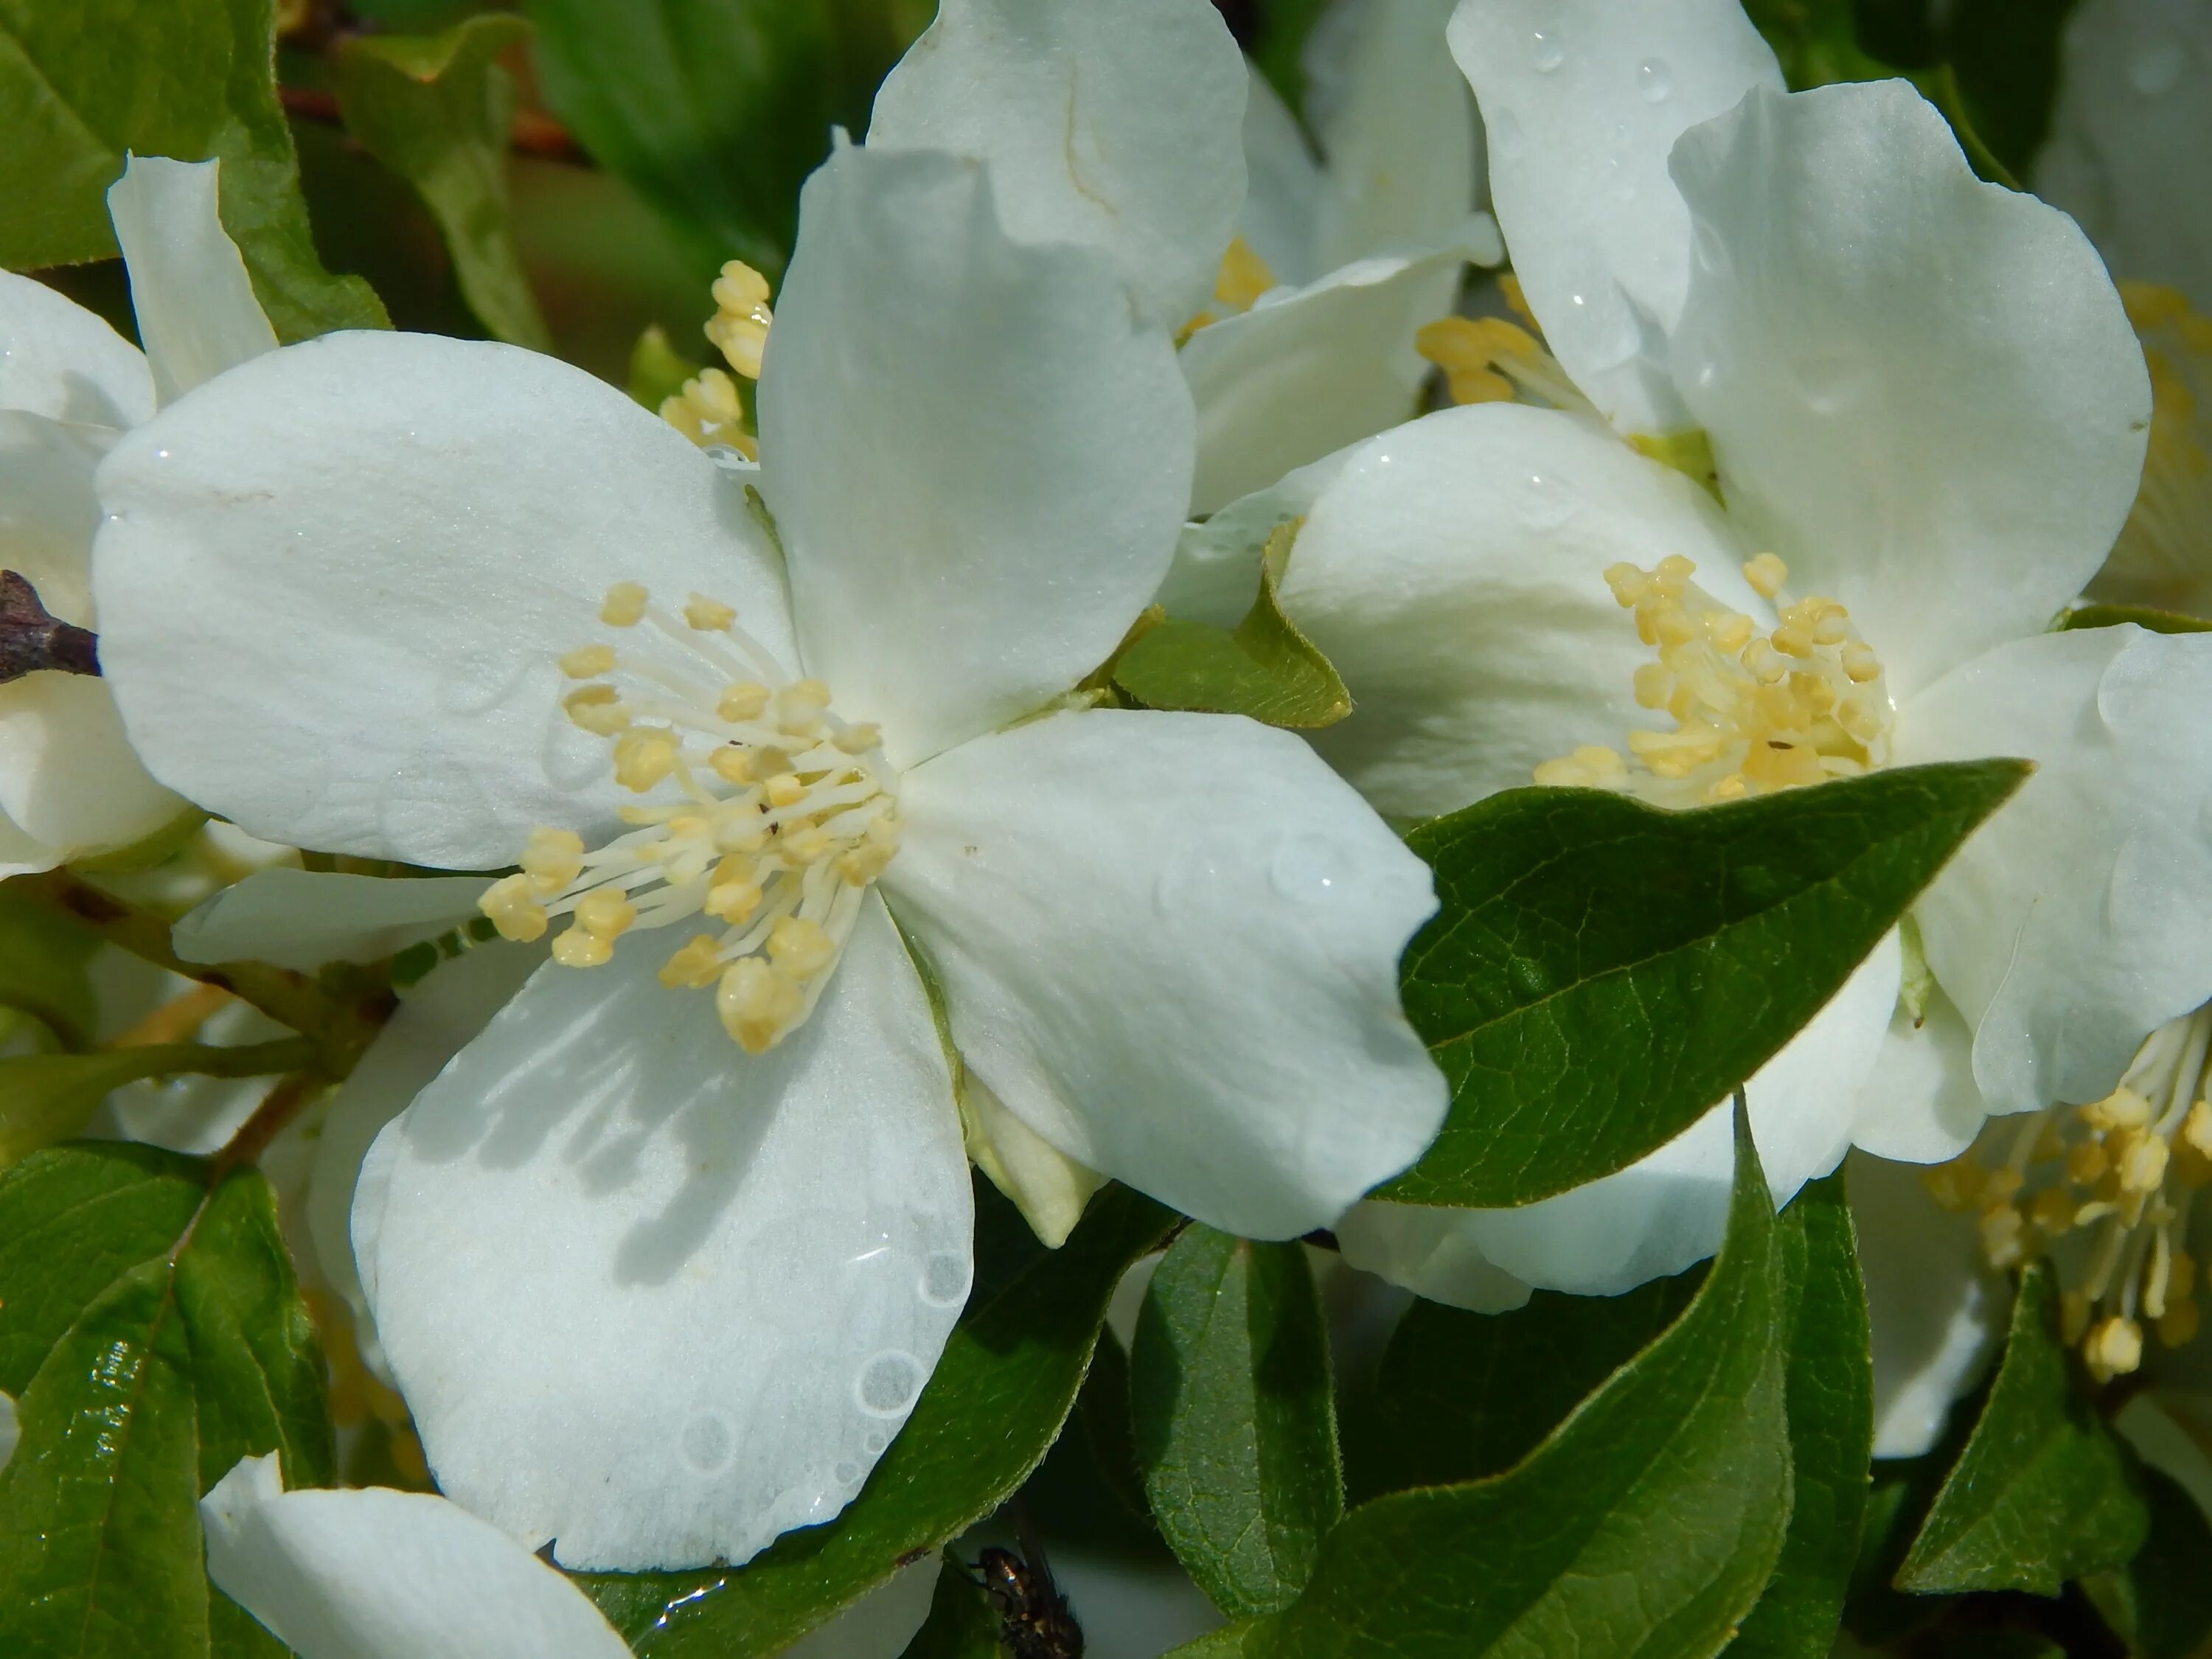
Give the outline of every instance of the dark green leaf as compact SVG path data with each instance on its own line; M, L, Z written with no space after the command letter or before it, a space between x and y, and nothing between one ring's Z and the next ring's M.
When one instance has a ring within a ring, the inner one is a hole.
M1260 25L1249 48L1252 59L1285 103L1303 118L1305 78L1302 61L1307 38L1328 6L1328 0L1259 0Z
M657 412L666 398L679 393L685 381L698 374L703 365L678 352L664 329L654 324L641 333L632 351L626 385L632 399Z
M79 1054L50 1054L0 1058L0 1170L35 1151L78 1134L106 1095L120 1085L142 1079L186 1072L237 1077L272 1075L313 1063L314 1047L304 1040L288 1039L227 1048L186 1043L125 1047Z
M330 275L319 262L299 192L295 155L275 88L270 0L169 0L152 8L133 0L82 0L68 4L0 0L0 107L11 112L6 143L0 146L0 197L9 207L0 224L0 265L17 270L101 258L118 252L103 194L122 171L125 152L222 161L219 195L222 222L243 254L258 297L282 340L299 339L336 328L384 325L384 313L365 283Z
M2136 606L2106 605L2090 605L2075 607L2063 613L2056 626L2059 631L2131 624L2158 633L2178 634L2212 631L2212 622L2179 613Z
M17 1659L209 1656L218 1635L225 1652L270 1651L238 1628L234 1609L210 1606L196 1500L242 1457L280 1449L289 1485L328 1485L335 1462L319 1354L276 1224L273 1192L256 1170L234 1170L210 1191L205 1163L136 1146L83 1145L40 1152L0 1179L0 1378L19 1388L20 1443L0 1482L0 1650Z
M579 1581L640 1653L659 1659L743 1659L776 1652L890 1576L899 1565L939 1549L1013 1492L1043 1456L1074 1401L1114 1286L1130 1263L1156 1246L1173 1218L1162 1206L1123 1188L1100 1194L1067 1241L993 1294L976 1293L908 1421L853 1504L833 1523L789 1534L743 1569L664 1574L580 1576Z
M2191 1659L2212 1637L2212 1526L2187 1492L2163 1471L2144 1466L2140 1472L2151 1524L2146 1545L2124 1566L2091 1576L2082 1586L2111 1626L2125 1640L2134 1659Z
M1775 1220L1746 1124L1738 1114L1736 1180L1727 1243L1694 1301L1666 1334L1617 1372L1522 1463L1490 1480L1392 1494L1353 1510L1327 1539L1314 1577L1298 1601L1247 1638L1247 1652L1284 1659L1392 1655L1394 1659L1577 1654L1704 1656L1717 1651L1751 1607L1781 1551L1791 1504L1785 1365L1788 1326Z
M1441 908L1406 953L1402 971L1407 1012L1450 1080L1455 1098L1444 1130L1422 1162L1382 1192L1404 1201L1476 1206L1520 1206L1623 1168L1674 1137L1749 1077L1821 1007L1970 832L2020 785L2027 763L1993 760L1887 771L1714 807L1667 812L1602 791L1511 790L1415 830L1408 841L1434 866Z
M1477 1480L1504 1473L1536 1447L1581 1401L1670 1326L1693 1297L1705 1274L1704 1267L1651 1282L1620 1296L1601 1297L1536 1291L1523 1308L1498 1315L1481 1315L1426 1301L1415 1301L1394 1331L1371 1392L1347 1401L1345 1420L1347 1476L1356 1501L1393 1491Z
M2059 76L2061 33L2078 0L1955 0L1944 9L1940 40L1976 131L1997 158L2014 174L2024 175L2045 137Z
M1893 1587L1895 1575L1927 1515L1936 1494L1963 1446L1976 1401L1963 1401L1954 1410L1951 1427L1942 1443L1926 1455L1911 1459L1880 1461L1873 1465L1856 1558L1851 1567L1844 1615L1845 1629L1865 1646L1884 1647L1924 1628L1941 1617L1957 1598L1905 1594Z
M1149 708L1240 714L1268 725L1302 731L1329 726L1351 714L1352 703L1344 683L1328 659L1281 611L1276 599L1276 580L1296 534L1296 526L1285 524L1270 535L1266 544L1260 590L1249 611L1233 630L1185 618L1167 618L1139 634L1113 665L1114 684L1135 702Z
M2048 1264L2039 1262L2023 1275L1999 1370L1983 1412L1896 1577L1899 1588L1920 1592L2018 1589L2053 1596L2066 1580L2124 1563L2143 1545L2150 1521L2129 1456L2073 1382L2056 1327L2056 1286Z
M1144 1301L1131 1353L1131 1401L1139 1463L1154 1518L1187 1571L1218 1608L1232 1618L1276 1612L1295 1599L1310 1575L1322 1538L1342 1514L1343 1501L1326 1333L1310 1273L1299 1243L1254 1243L1194 1224L1176 1241L1153 1276Z
M348 129L370 153L414 185L437 221L454 262L456 278L471 309L496 337L540 350L550 349L550 337L515 251L509 219L507 148L516 100L513 78L497 60L501 54L529 37L529 24L518 17L495 15L477 17L434 39L353 34L343 40L336 55L336 90Z
M1003 1659L1000 1638L1001 1621L981 1588L949 1553L942 1560L928 1617L902 1652L902 1659Z
M705 270L736 256L775 277L793 246L799 183L828 155L833 125L862 135L877 83L933 13L932 0L527 0L526 9L539 27L539 65L546 99L594 157L620 175L684 234Z
M1248 1655L1257 1656L1261 1650L1261 1643L1276 1621L1271 1617L1237 1620L1170 1650L1164 1659L1248 1659Z
M1858 1545L1867 1499L1873 1431L1873 1381L1869 1317L1842 1174L1806 1186L1791 1203L1780 1231L1784 1291L1790 1328L1787 1390L1794 1493L1789 1529L1773 1577L1728 1650L1732 1659L1823 1659L1833 1647Z

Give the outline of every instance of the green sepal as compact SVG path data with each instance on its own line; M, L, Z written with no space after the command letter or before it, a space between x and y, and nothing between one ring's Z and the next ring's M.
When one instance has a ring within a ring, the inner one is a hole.
M2156 633L2176 635L2212 631L2212 622L2182 613L2139 606L2094 604L2069 608L2060 614L2052 625L2053 632L2132 624Z

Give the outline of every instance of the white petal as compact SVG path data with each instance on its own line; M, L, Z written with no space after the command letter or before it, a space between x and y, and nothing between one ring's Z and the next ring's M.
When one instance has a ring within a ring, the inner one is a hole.
M611 386L558 361L515 348L415 334L342 333L268 354L226 374L119 443L99 474L106 521L94 550L102 658L133 738L157 777L256 835L291 844L456 869L506 865L535 824L604 830L621 800L601 741L574 729L561 713L558 655L605 634L596 611L610 584L637 580L672 604L695 588L737 606L743 625L787 664L795 657L774 555L737 484L679 434Z
M1019 246L1000 229L985 169L939 155L842 150L807 182L799 234L766 356L759 397L763 482L784 540L808 671L828 680L845 715L881 723L894 763L907 765L1048 702L1103 662L1159 585L1185 513L1192 461L1190 402L1164 337L1138 325L1105 258L1090 248Z
M1242 135L1249 182L1237 231L1279 283L1302 286L1321 274L1316 260L1317 218L1323 185L1321 170L1298 121L1255 65L1248 64L1248 97Z
M60 421L114 428L128 428L149 417L155 407L153 381L143 356L102 319L33 278L0 271L0 410L24 410Z
M1875 1457L1914 1457L1929 1450L1941 1437L1952 1404L1971 1389L1998 1346L2009 1302L2003 1279L1983 1266L1972 1219L1941 1210L1928 1193L1917 1165L1890 1163L1862 1154L1851 1157L1846 1175L1873 1339Z
M1919 1023L1899 1000L1881 1054L1860 1095L1852 1145L1882 1159L1925 1165L1947 1161L1966 1148L1983 1127L1986 1112L1972 1073L1972 1035L1942 987L1931 984Z
M125 736L108 679L46 671L0 685L0 808L23 832L70 856L129 846L154 834L185 811L184 802L148 775Z
M2069 219L2029 197L1976 180L1942 116L1902 81L1832 86L1789 97L1757 94L1733 113L1685 135L1674 156L1674 173L1696 224L1691 288L1674 341L1676 375L1692 413L1710 434L1731 511L1750 540L1790 562L1792 593L1840 597L1887 666L1892 695L1905 697L1990 645L2039 631L2095 573L2130 511L2142 462L2151 398L2141 349L2098 256Z
M867 134L870 149L933 149L989 162L1007 230L1023 242L1087 242L1109 252L1152 322L1171 330L1197 313L1208 298L1246 186L1240 133L1246 76L1240 53L1218 13L1203 0L942 0L935 20L878 90Z
M1353 1206L1334 1229L1346 1261L1431 1300L1480 1313L1506 1312L1527 1304L1532 1286L1490 1262L1465 1219L1471 1212L1371 1199Z
M16 571L30 581L48 613L79 627L96 627L91 600L89 568L92 542L100 515L93 483L97 465L117 434L112 428L69 422L19 410L0 410L0 567Z
M383 1127L398 1115L514 996L545 958L544 949L493 940L441 964L401 997L398 1007L331 1101L316 1146L304 1217L325 1279L354 1313L356 1342L379 1376L389 1377L356 1265L349 1219L364 1158Z
M898 1659L928 1617L941 1567L941 1557L933 1553L900 1570L890 1579L781 1652L781 1659Z
M1492 197L1525 294L1554 353L1584 392L1625 431L1662 433L1683 425L1656 333L1674 322L1689 276L1690 217L1666 172L1668 152L1684 130L1732 107L1752 88L1783 87L1776 60L1734 0L1464 0L1450 22L1450 49L1476 92L1487 136Z
M1930 967L1974 1032L1973 1073L1990 1112L2004 1113L2101 1098L2151 1030L2212 998L2212 635L2160 635L2128 627L2043 635L1990 651L1906 703L1899 712L1896 758L1902 763L2007 755L2035 760L2039 771L1966 845L1915 907Z
M1010 1109L1065 1153L1216 1226L1252 1237L1286 1237L1328 1224L1370 1187L1405 1168L1427 1146L1443 1115L1444 1084L1398 1006L1397 961L1409 937L1436 908L1428 870L1295 737L1226 716L1097 710L1057 714L964 744L906 777L907 839L884 882L896 913L939 979L953 1036L967 1064Z
M376 1487L283 1492L276 1454L241 1460L201 1501L209 1577L303 1659L622 1659L630 1650L580 1589L488 1523L445 1498Z
M1174 562L1156 598L1170 616L1233 627L1249 612L1257 596L1266 538L1279 526L1308 514L1318 495L1358 451L1356 447L1342 450L1285 474L1266 489L1241 498L1201 520L1188 522L1178 540Z
M357 1258L379 1333L442 1489L533 1547L550 1539L563 1565L631 1569L746 1560L782 1531L828 1520L845 1506L911 1407L963 1304L969 1282L970 1191L946 1060L921 983L880 907L871 903L811 1020L766 1057L747 1058L722 1032L706 994L664 989L654 974L672 941L630 937L609 966L585 972L549 964L377 1141L362 1171L353 1222Z
M1326 161L1327 191L1318 216L1315 269L1323 271L1400 244L1437 245L1451 237L1475 207L1476 120L1467 83L1445 49L1445 29L1454 0L1371 0L1358 11L1344 56L1343 93L1317 112L1316 131Z
M157 156L133 155L106 195L108 208L131 278L134 314L161 404L165 405L218 373L276 347L276 334L257 301L242 257L218 217L218 161L189 163Z
M1693 558L1701 586L1756 617L1766 610L1742 579L1724 519L1705 492L1682 475L1639 456L1594 422L1561 412L1498 403L1438 412L1360 447L1312 505L1279 587L1282 606L1343 675L1355 705L1352 716L1316 735L1316 747L1384 813L1414 818L1457 809L1499 789L1528 784L1534 766L1587 743L1618 746L1630 728L1656 722L1632 698L1633 672L1650 656L1602 577L1617 560L1649 567L1672 552Z
M965 1147L971 1162L1012 1201L1042 1243L1054 1249L1063 1243L1106 1177L1064 1154L1007 1109L973 1071L963 1071L959 1097Z
M178 957L191 963L216 963L251 959L308 973L333 962L365 963L380 960L423 939L434 938L477 915L477 902L489 884L480 877L396 879L277 867L252 873L197 907L173 927L171 938Z
M1506 1281L1583 1294L1615 1295L1652 1279L1680 1272L1717 1249L1724 1233L1733 1175L1733 1106L1718 1103L1675 1139L1622 1170L1547 1200L1511 1210L1440 1209L1427 1225L1387 1217L1364 1235L1361 1266L1428 1295L1418 1275L1455 1292L1439 1298L1480 1309L1504 1305ZM1745 1084L1745 1094L1763 1170L1777 1206L1785 1204L1807 1181L1830 1173L1848 1148L1856 1096L1875 1062L1898 987L1899 955L1893 934L1887 937L1814 1018ZM1485 1264L1505 1278L1486 1282L1480 1268Z
M1249 311L1216 321L1191 337L1179 355L1199 414L1198 460L1190 510L1205 514L1273 483L1285 473L1410 417L1429 367L1413 348L1419 327L1449 313L1465 259L1497 255L1494 233L1485 238L1486 221L1468 221L1468 234L1441 250L1415 255L1384 254L1342 266L1308 288L1271 294Z
M2085 0L2072 11L2064 31L2049 142L2035 162L2033 184L2039 195L2075 216L2119 276L2178 287L2199 312L2212 313L2212 202L2199 183L2212 148L2212 13L2196 0Z

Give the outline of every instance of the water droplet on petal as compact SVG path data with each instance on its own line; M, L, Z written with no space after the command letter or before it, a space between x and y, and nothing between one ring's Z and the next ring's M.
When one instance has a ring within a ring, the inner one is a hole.
M888 1437L878 1431L872 1431L863 1437L862 1444L864 1450L871 1455L879 1455L889 1445Z
M2129 63L2126 75L2132 88L2143 99L2160 98L2178 82L2185 68L2186 54L2180 44L2170 39L2161 39L2139 48Z
M1530 45L1531 62L1538 72L1548 74L1555 71L1565 63L1565 51L1557 27L1532 32Z
M1528 527L1540 532L1552 530L1565 523L1572 512L1572 503L1566 490L1556 475L1530 474L1528 480L1528 489L1523 507L1522 520Z
M972 1273L968 1255L957 1250L933 1253L926 1262L920 1286L920 1297L925 1304L936 1308L956 1308L965 1302L971 1285Z
M1163 916L1178 915L1200 890L1218 881L1219 873L1212 858L1200 850L1187 848L1170 855L1155 882L1153 896L1156 909Z
M719 1413L705 1412L693 1417L682 1430L678 1445L684 1462L695 1472L706 1476L719 1474L728 1467L734 1455L735 1437L729 1421Z
M839 1486L848 1488L856 1486L861 1479L861 1471L858 1464L849 1462L842 1462L834 1466L832 1473L833 1478Z
M1355 862L1346 848L1329 837L1310 832L1297 832L1279 841L1270 860L1269 874L1273 886L1285 897L1309 904L1325 904L1342 899L1350 890Z
M1663 103L1670 95L1672 88L1671 71L1664 58L1654 57L1643 61L1637 72L1638 91L1644 101L1653 105Z
M442 710L459 716L482 714L499 705L526 675L530 664L521 651L472 653L450 662L441 672L435 688L436 701Z
M854 1396L862 1411L878 1417L902 1417L910 1410L927 1376L923 1365L914 1355L899 1350L887 1350L874 1356L863 1365L854 1386Z

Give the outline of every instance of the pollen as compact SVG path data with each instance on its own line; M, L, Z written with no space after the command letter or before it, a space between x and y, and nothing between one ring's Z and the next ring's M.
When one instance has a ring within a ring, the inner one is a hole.
M1276 277L1265 260L1240 234L1233 238L1221 261L1212 302L1185 325L1183 338L1226 318L1249 312L1261 296L1278 285Z
M1457 405L1530 399L1552 407L1590 411L1592 407L1557 360L1530 330L1499 316L1468 317L1453 314L1426 324L1415 333L1416 352L1443 371L1451 400Z
M550 947L556 962L578 969L599 967L632 945L630 935L690 922L684 944L662 956L658 977L672 990L712 990L715 1014L731 1038L750 1053L765 1052L809 1018L857 921L866 891L896 856L902 834L896 775L884 759L877 727L842 719L827 684L791 673L744 629L736 608L704 594L690 594L676 614L655 606L641 585L624 581L610 589L601 616L605 626L635 630L618 652L606 641L586 641L556 659L577 685L562 698L570 720L607 740L614 779L640 799L619 811L623 830L598 846L567 828L534 830L520 851L517 872L493 884L478 902L498 932L514 940L537 941L566 917Z
M750 459L758 459L757 441L744 428L744 402L736 381L722 369L708 368L684 383L679 392L664 398L659 409L661 418L702 449L726 446Z
M1753 618L1717 602L1695 584L1693 562L1673 554L1649 569L1619 562L1603 573L1616 603L1632 613L1638 638L1653 649L1655 659L1638 666L1630 688L1638 705L1671 718L1672 730L1632 730L1626 735L1630 763L1608 748L1586 745L1534 769L1538 784L1612 788L1676 808L1723 802L1875 770L1887 762L1893 719L1879 658L1856 631L1846 606L1816 595L1783 606L1775 627L1763 634ZM1780 592L1787 568L1772 554L1762 554L1744 566L1753 587L1771 597Z
M733 372L749 380L759 380L765 344L773 319L769 303L769 285L760 272L739 260L726 261L710 290L718 313L705 326L706 337L721 353Z

